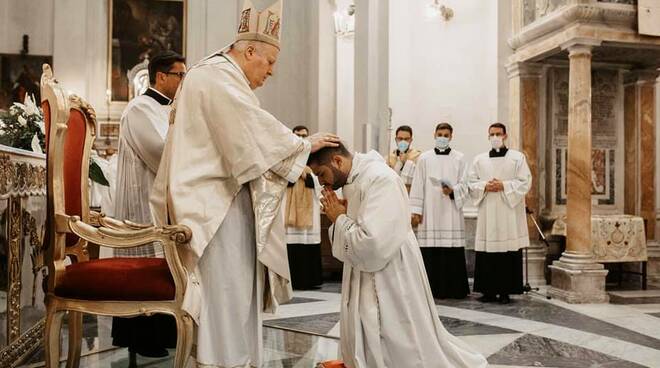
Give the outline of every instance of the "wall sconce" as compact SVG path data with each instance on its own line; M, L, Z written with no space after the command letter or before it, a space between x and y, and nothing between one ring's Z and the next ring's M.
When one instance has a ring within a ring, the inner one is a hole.
M439 0L433 0L433 1L429 6L430 11L435 15L440 15L446 21L448 21L453 18L454 14L454 10L450 8L440 4Z
M342 38L349 37L353 36L355 31L355 4L350 4L349 6L343 9L335 11L334 15L335 27L335 33L338 38Z

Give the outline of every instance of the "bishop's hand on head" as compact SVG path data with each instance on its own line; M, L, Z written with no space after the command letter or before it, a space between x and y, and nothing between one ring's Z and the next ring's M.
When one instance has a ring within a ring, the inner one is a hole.
M317 133L307 138L310 142L312 146L311 149L311 153L316 152L323 148L328 147L337 147L340 142L340 138L337 135L329 133Z

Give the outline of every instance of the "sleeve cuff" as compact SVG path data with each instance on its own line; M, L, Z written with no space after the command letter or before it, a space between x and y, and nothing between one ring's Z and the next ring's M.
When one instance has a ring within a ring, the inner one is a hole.
M288 181L293 183L297 181L300 177L305 167L306 167L308 158L311 152L311 144L308 140L303 140L304 147L302 152L299 153L296 158L291 169L285 178Z

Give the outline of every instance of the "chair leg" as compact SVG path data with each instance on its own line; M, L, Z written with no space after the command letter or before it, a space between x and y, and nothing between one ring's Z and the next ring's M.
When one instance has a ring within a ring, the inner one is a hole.
M191 354L193 339L193 320L188 314L176 315L177 335L176 351L174 363L174 368L186 368Z
M78 368L80 362L82 339L82 320L83 314L79 312L70 311L68 317L68 330L69 334L68 338L68 347L67 368Z
M48 308L47 312L44 339L45 361L45 368L59 368L60 352L60 333L63 319L65 312L56 310L53 308Z

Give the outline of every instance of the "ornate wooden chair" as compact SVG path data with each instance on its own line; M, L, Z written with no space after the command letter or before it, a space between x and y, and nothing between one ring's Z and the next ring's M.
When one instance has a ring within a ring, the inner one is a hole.
M185 367L192 348L193 323L191 317L181 309L186 283L186 275L176 247L186 244L191 238L191 231L185 226L156 227L117 221L88 211L88 162L95 131L95 112L83 99L65 91L54 78L50 66L44 64L41 82L42 105L46 128L48 197L46 233L48 280L46 299L47 314L45 336L46 367L58 368L60 356L60 332L63 318L68 311L69 345L67 367L78 367L80 360L82 333L82 313L125 317L163 313L173 315L176 320L178 334L174 367ZM89 243L115 248L127 248L160 241L166 258L115 258L90 260L86 249Z

